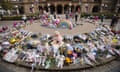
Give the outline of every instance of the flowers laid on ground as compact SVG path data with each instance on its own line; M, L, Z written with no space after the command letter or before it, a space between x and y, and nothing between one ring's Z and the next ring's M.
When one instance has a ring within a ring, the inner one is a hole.
M24 27L24 24L19 24L16 28L16 26L14 26L10 28L5 27L6 30L0 34L0 53L3 59L6 61L13 63L18 63L16 62L24 63L28 64L32 66L34 64L35 66L47 68L54 68L52 67L62 68L66 65L69 65L74 64L72 65L81 64L86 64L93 65L99 62L100 57L107 58L111 57L112 56L120 56L120 50L118 47L117 49L113 46L118 43L119 43L119 39L120 40L118 35L114 35L111 31L109 27L106 25L100 25L93 31L89 33L80 34L75 36L62 36L57 30L54 35L50 35L46 34L45 35L32 33L24 30L23 28ZM23 27L20 26L19 25L22 25ZM21 28L18 28L19 27ZM7 30L8 29L10 30Z

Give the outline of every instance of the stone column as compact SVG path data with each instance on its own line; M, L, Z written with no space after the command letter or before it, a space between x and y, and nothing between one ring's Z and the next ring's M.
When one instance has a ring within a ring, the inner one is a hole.
M8 14L11 15L11 11L9 10L7 10Z
M15 5L17 15L19 15L19 12L18 5Z
M24 8L25 14L29 14L30 12L30 6L26 4L25 3Z
M74 5L74 12L76 12L76 5Z
M17 7L17 15L19 15L19 9Z
M44 10L44 5L42 3L41 7L42 5L42 15Z
M62 14L64 14L64 3L62 6Z
M38 5L35 5L34 10L35 8L35 13L39 13L39 10Z
M69 6L69 13L71 13L71 9L72 3L70 1Z
M57 15L57 4L54 4L55 8L55 12Z
M34 4L31 5L32 9L32 13L35 13L35 8Z
M120 7L119 0L116 6L115 11L117 14L118 12Z
M85 7L86 13L89 13L89 8L88 4L85 4Z
M24 11L25 14L29 14L30 13L30 9L28 8L31 7L27 4L23 4L24 10ZM27 3L29 1L27 0L23 0L24 3Z
M100 12L103 12L104 4L104 3L101 4L101 8Z

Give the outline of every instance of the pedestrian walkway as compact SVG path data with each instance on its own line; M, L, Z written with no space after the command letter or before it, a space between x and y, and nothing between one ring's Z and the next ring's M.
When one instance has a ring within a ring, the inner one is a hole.
M17 72L12 70L14 69L10 69L9 66L8 68L6 64L5 66L1 60L0 58L0 72Z
M17 22L22 21L20 20L18 21L0 21L0 26L3 25L10 25L14 23L15 22ZM104 24L108 24L109 25L111 21L111 19L105 19ZM100 20L98 20L98 23L100 23ZM119 22L120 24L120 19ZM80 22L79 20L78 22Z

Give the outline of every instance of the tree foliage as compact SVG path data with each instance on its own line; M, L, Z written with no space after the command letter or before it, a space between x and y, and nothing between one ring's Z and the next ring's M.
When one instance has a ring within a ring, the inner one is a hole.
M3 9L8 10L8 9L12 9L13 5L7 0L0 0L0 5Z

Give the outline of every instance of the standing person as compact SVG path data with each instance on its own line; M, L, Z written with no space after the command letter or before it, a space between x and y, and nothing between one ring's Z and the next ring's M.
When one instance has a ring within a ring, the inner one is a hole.
M30 19L30 24L33 24L34 19L35 18L31 16Z
M25 24L27 20L27 16L25 15L24 14L22 18L24 22Z
M104 14L103 13L100 18L101 20L101 24L105 24L103 23L105 18Z
M96 24L98 24L98 21L99 17L98 16L94 16L95 25Z
M68 18L68 11L67 10L65 15L67 20Z
M115 27L118 22L118 18L115 14L112 18L112 20L110 26L112 29Z
M54 14L54 19L56 19L56 11Z
M75 15L75 22L79 21L78 20L78 12L76 12Z

